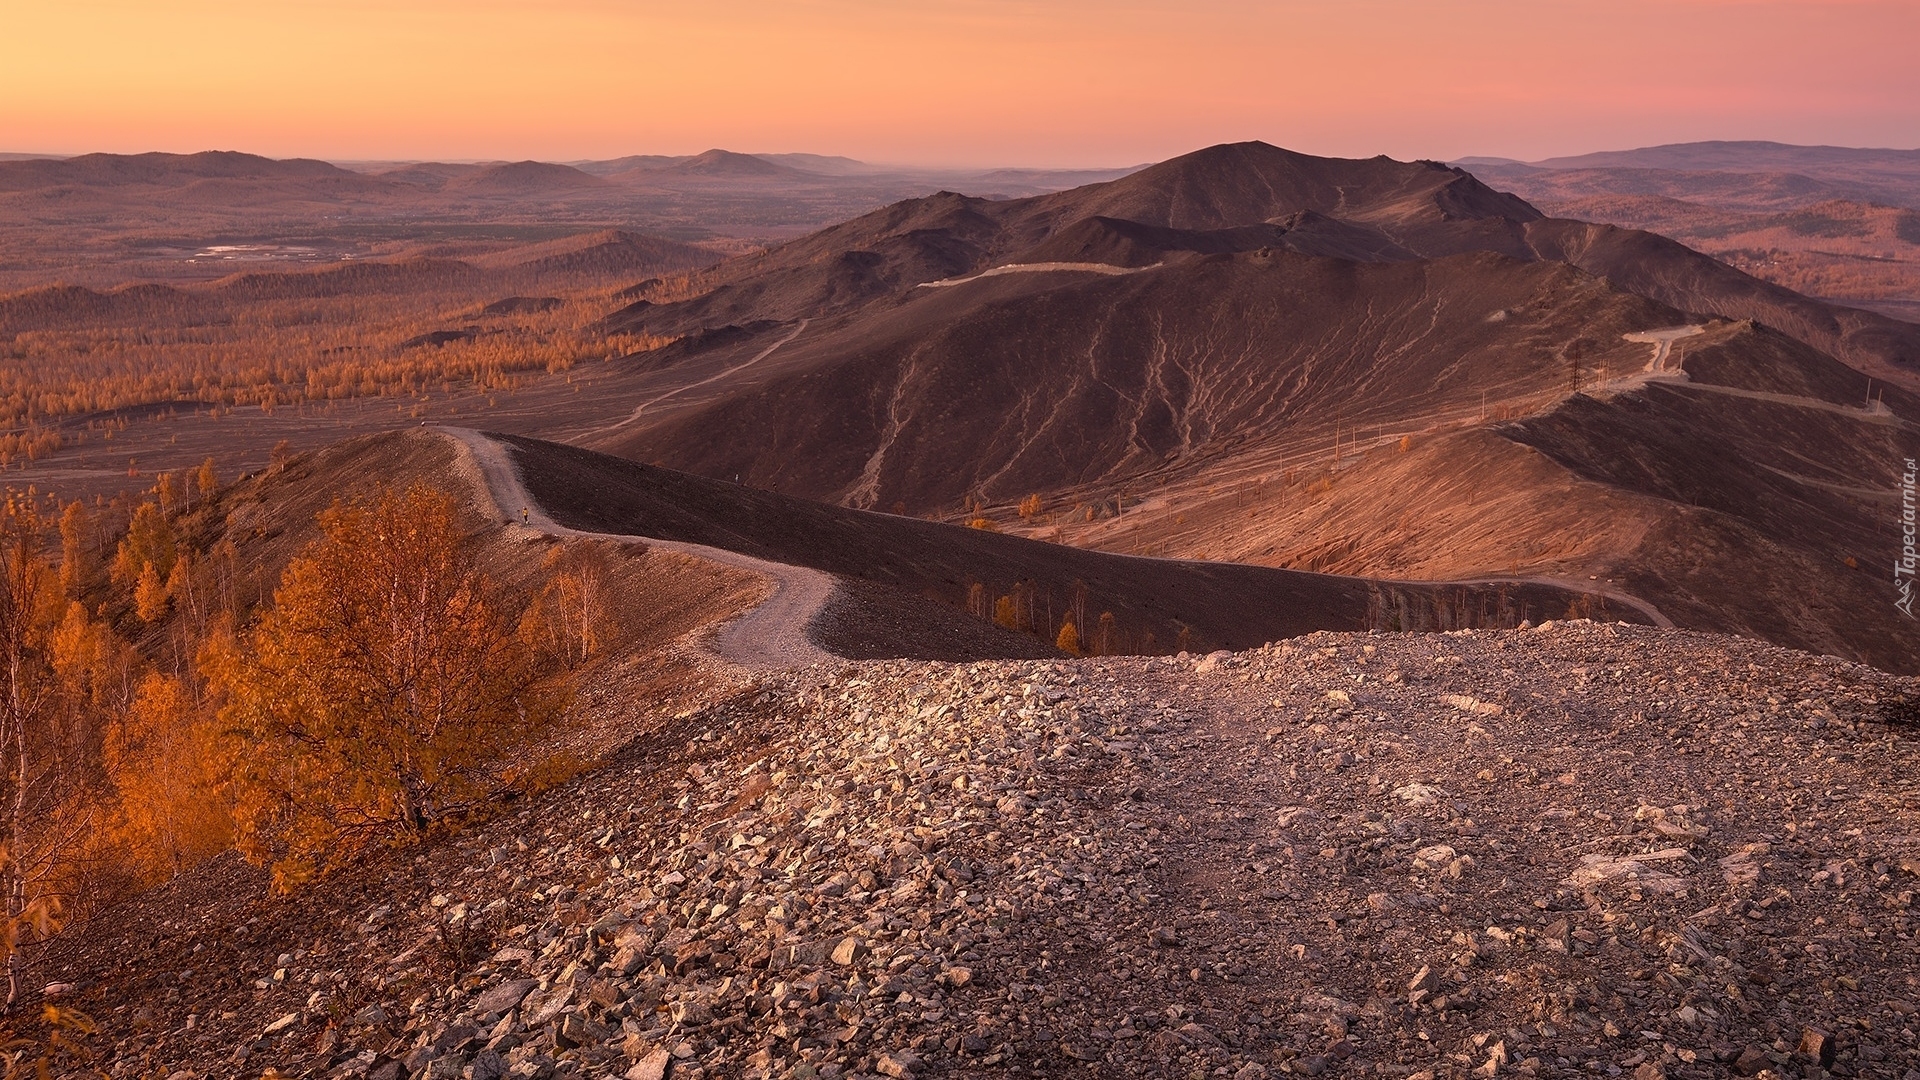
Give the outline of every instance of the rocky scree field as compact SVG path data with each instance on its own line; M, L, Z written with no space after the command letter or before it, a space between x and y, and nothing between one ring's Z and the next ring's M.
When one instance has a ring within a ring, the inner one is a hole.
M1512 631L1411 635L1317 634L1243 653L1109 661L854 662L762 679L646 731L599 772L422 853L389 853L289 900L258 899L258 878L230 863L173 883L87 930L53 966L67 1000L102 1019L96 1042L110 1076L520 1077L1351 1076L1903 1076L1920 1067L1912 902L1920 863L1915 680L1740 639L1577 621Z

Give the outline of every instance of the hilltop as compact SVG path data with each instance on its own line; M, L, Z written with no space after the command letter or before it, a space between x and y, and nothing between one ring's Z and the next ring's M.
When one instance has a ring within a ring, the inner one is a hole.
M67 999L101 1015L116 1072L305 1072L333 1076L699 1076L1500 1075L1895 1075L1915 1065L1912 880L1913 682L1748 642L1576 621L1505 633L1315 636L1238 655L1071 662L846 664L739 682L689 713L653 720L598 773L415 858L384 853L293 901L256 900L257 878L229 864L184 877L123 912L61 956Z

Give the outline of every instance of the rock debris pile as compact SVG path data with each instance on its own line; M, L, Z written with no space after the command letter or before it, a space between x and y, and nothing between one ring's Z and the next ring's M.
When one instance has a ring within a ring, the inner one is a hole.
M654 733L606 769L371 881L324 883L307 896L184 915L149 947L136 934L74 960L84 1005L105 1021L111 1075L290 1075L369 1078L1115 1076L1885 1076L1920 1075L1913 898L1920 873L1920 741L1913 681L1736 639L1579 622L1509 632L1311 636L1232 656L970 664L871 661L773 676ZM115 983L110 964L160 970L139 984Z

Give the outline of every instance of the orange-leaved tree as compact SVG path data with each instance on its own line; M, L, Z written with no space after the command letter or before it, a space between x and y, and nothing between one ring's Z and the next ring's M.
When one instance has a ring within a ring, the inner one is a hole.
M1079 635L1071 615L1067 615L1056 639L1056 647L1070 655L1079 656L1081 649Z
M221 739L214 721L198 708L188 685L176 676L151 671L141 679L130 707L107 731L102 750L103 764L119 795L116 831L127 850L131 870L146 881L162 880L222 851L231 843L232 820L221 791Z
M579 668L601 649L609 613L609 560L602 544L581 540L553 549L542 563L549 580L527 612L521 627L523 638L559 658L570 670Z
M47 557L51 521L36 498L9 489L0 505L0 905L0 954L4 954L8 980L6 1007L11 1009L19 990L18 957L22 936L48 934L59 898L54 876L66 869L62 855L76 845L87 824L77 809L81 752L88 738L62 695L53 662L53 640L67 606L58 571Z
M320 516L323 534L288 566L275 593L274 607L243 640L228 635L207 648L202 667L223 702L220 717L236 738L233 789L237 846L251 859L273 865L277 888L288 889L372 838L407 840L472 807L493 788L489 759L551 718L564 701L563 688L544 680L493 582L481 571L451 495L417 485L403 494L388 490L366 505L336 505Z
M114 583L125 585L135 584L150 567L157 580L163 582L172 569L177 553L177 539L171 523L157 502L145 501L138 506L118 547L111 571Z

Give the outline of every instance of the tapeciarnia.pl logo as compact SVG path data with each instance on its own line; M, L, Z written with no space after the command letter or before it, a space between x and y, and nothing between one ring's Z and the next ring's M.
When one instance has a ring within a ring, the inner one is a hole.
M1903 460L1905 469L1901 477L1901 518L1902 544L1900 556L1894 564L1895 583L1899 596L1894 605L1910 619L1915 617L1913 609L1913 587L1917 561L1920 557L1916 552L1916 459L1908 458Z

